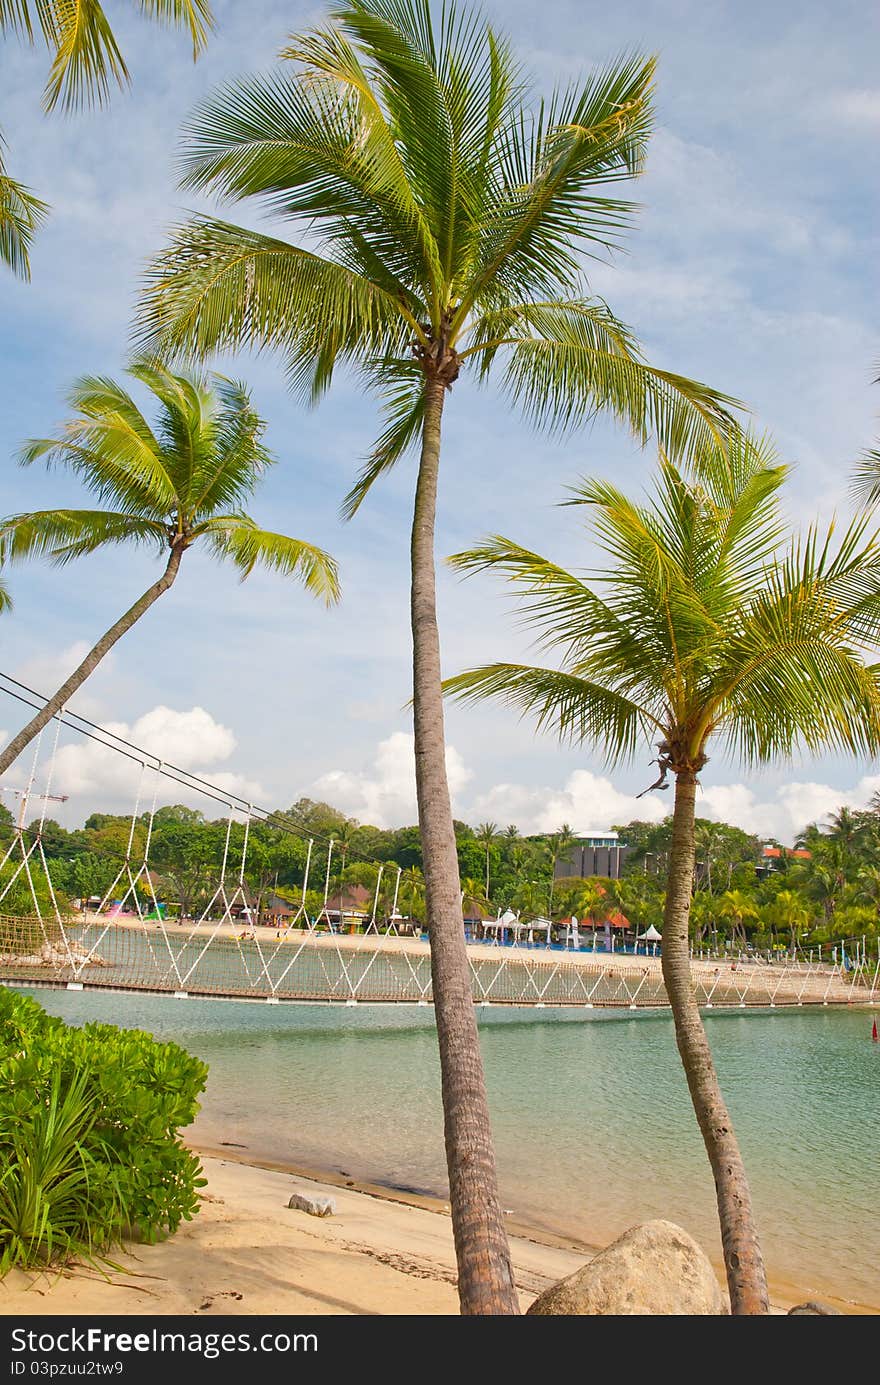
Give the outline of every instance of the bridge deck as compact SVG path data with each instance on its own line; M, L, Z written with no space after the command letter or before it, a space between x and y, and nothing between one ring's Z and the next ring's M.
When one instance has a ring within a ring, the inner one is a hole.
M47 933L26 943L11 933L12 920L0 920L0 982L257 1000L262 1002L303 1001L339 1003L431 1003L430 948L420 939L379 935L341 935L292 930L280 936L267 927L247 931L228 923L176 924L100 918L69 925L53 937ZM543 1007L557 1006L651 1008L668 1005L658 958L502 945L468 943L474 1000L479 1004ZM692 973L699 1005L730 1007L875 1003L877 977L799 962L775 965L694 960Z

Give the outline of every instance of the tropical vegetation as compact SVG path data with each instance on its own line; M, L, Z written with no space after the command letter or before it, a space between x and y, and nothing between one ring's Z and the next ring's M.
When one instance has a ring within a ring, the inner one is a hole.
M198 1158L184 1146L179 1132L193 1121L207 1078L207 1066L174 1043L160 1043L144 1032L95 1023L74 1028L49 1015L32 999L0 987L0 1277L13 1268L34 1269L71 1261L106 1262L114 1246L133 1236L149 1243L195 1216L204 1180Z

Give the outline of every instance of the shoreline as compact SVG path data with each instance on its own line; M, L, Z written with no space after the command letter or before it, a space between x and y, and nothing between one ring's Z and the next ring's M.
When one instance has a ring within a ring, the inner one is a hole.
M202 1159L217 1159L243 1167L260 1169L301 1179L324 1190L346 1189L381 1202L416 1208L445 1218L449 1217L448 1201L437 1194L345 1175L335 1170L314 1165L260 1158L250 1153L240 1155L225 1146L192 1143L188 1146ZM581 1257L579 1263L586 1263L612 1242L600 1238L590 1241L557 1232L511 1210L505 1223L511 1241L521 1241L550 1250L566 1252ZM768 1278L773 1313L786 1313L788 1309L811 1298L817 1298L847 1315L880 1315L880 1307L802 1286L779 1275ZM726 1298L726 1284L723 1264L717 1257L709 1256Z
M84 1266L38 1274L13 1271L0 1284L0 1315L32 1316L53 1315L207 1316L219 1315L458 1315L454 1252L448 1207L441 1198L277 1161L261 1160L212 1146L192 1146L201 1158L207 1182L200 1212L173 1235L154 1245L131 1245L111 1255L115 1265L106 1277L100 1269ZM507 1225L521 1306L524 1310L542 1290L588 1262L601 1247L551 1233L512 1215ZM286 1208L294 1190L333 1196L337 1205L335 1215L322 1219ZM771 1281L771 1312L777 1316L815 1294L796 1285ZM847 1315L875 1315L879 1310L825 1294L823 1300Z

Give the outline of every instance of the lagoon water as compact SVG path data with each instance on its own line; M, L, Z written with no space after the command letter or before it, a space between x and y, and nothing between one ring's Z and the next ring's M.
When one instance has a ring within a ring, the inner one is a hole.
M347 1173L354 1178L445 1195L437 1049L432 1009L406 1006L342 1008L43 991L35 994L49 1010L75 1023L95 1018L144 1029L181 1043L210 1063L210 1081L191 1138L206 1147L228 1142L231 1154ZM481 1034L505 1207L534 1225L595 1244L607 1241L635 1222L662 1215L685 1226L720 1264L711 1174L696 1126L667 1013L495 1010L481 1012ZM880 1045L872 1043L869 1010L802 1009L706 1015L707 1028L748 1169L770 1276L813 1296L832 1295L880 1309Z

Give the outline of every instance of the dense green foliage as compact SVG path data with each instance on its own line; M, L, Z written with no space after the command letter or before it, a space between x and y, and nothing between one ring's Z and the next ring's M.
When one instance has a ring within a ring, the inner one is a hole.
M198 1159L184 1147L178 1132L194 1119L208 1068L175 1044L157 1042L149 1034L94 1022L77 1029L46 1013L33 999L0 989L0 1275L15 1266L30 1268L73 1259L101 1259L127 1235L151 1242L196 1214L199 1188L204 1184Z
M855 936L877 939L880 907L880 796L871 808L859 813L842 807L824 827L813 823L800 832L794 852L769 842L780 854L767 858L762 841L733 825L702 818L696 819L697 855L691 932L696 945L813 946ZM465 916L512 908L528 916L576 917L601 924L609 911L618 910L641 929L662 924L671 817L657 823L636 820L615 825L625 852L621 880L553 877L554 860L563 860L574 835L565 824L553 834L521 835L515 825L487 830L455 822ZM379 912L391 912L397 867L402 869L397 910L422 922L425 916L421 842L415 825L389 830L357 822L325 803L302 799L280 815L297 833L258 822L251 823L245 881L257 911L275 898L300 903L309 836L316 838L305 908L313 918L322 908L327 840L334 839L329 898L350 887L362 886L373 900L380 865ZM195 809L173 804L156 811L149 860L156 897L169 905L168 917L198 914L215 891L226 831L226 820L209 821ZM69 831L50 819L43 824L43 842L57 894L62 903L105 894L120 869L128 840L130 818L93 813L82 828ZM25 916L34 913L27 886L18 883L4 901L0 914ZM135 829L133 858L143 849L147 825L145 815ZM43 913L52 912L41 874L34 873ZM147 912L153 901L145 885L140 892L141 907ZM232 839L233 861L242 834ZM745 899L748 907L737 913L736 901ZM484 888L488 856L489 889Z

